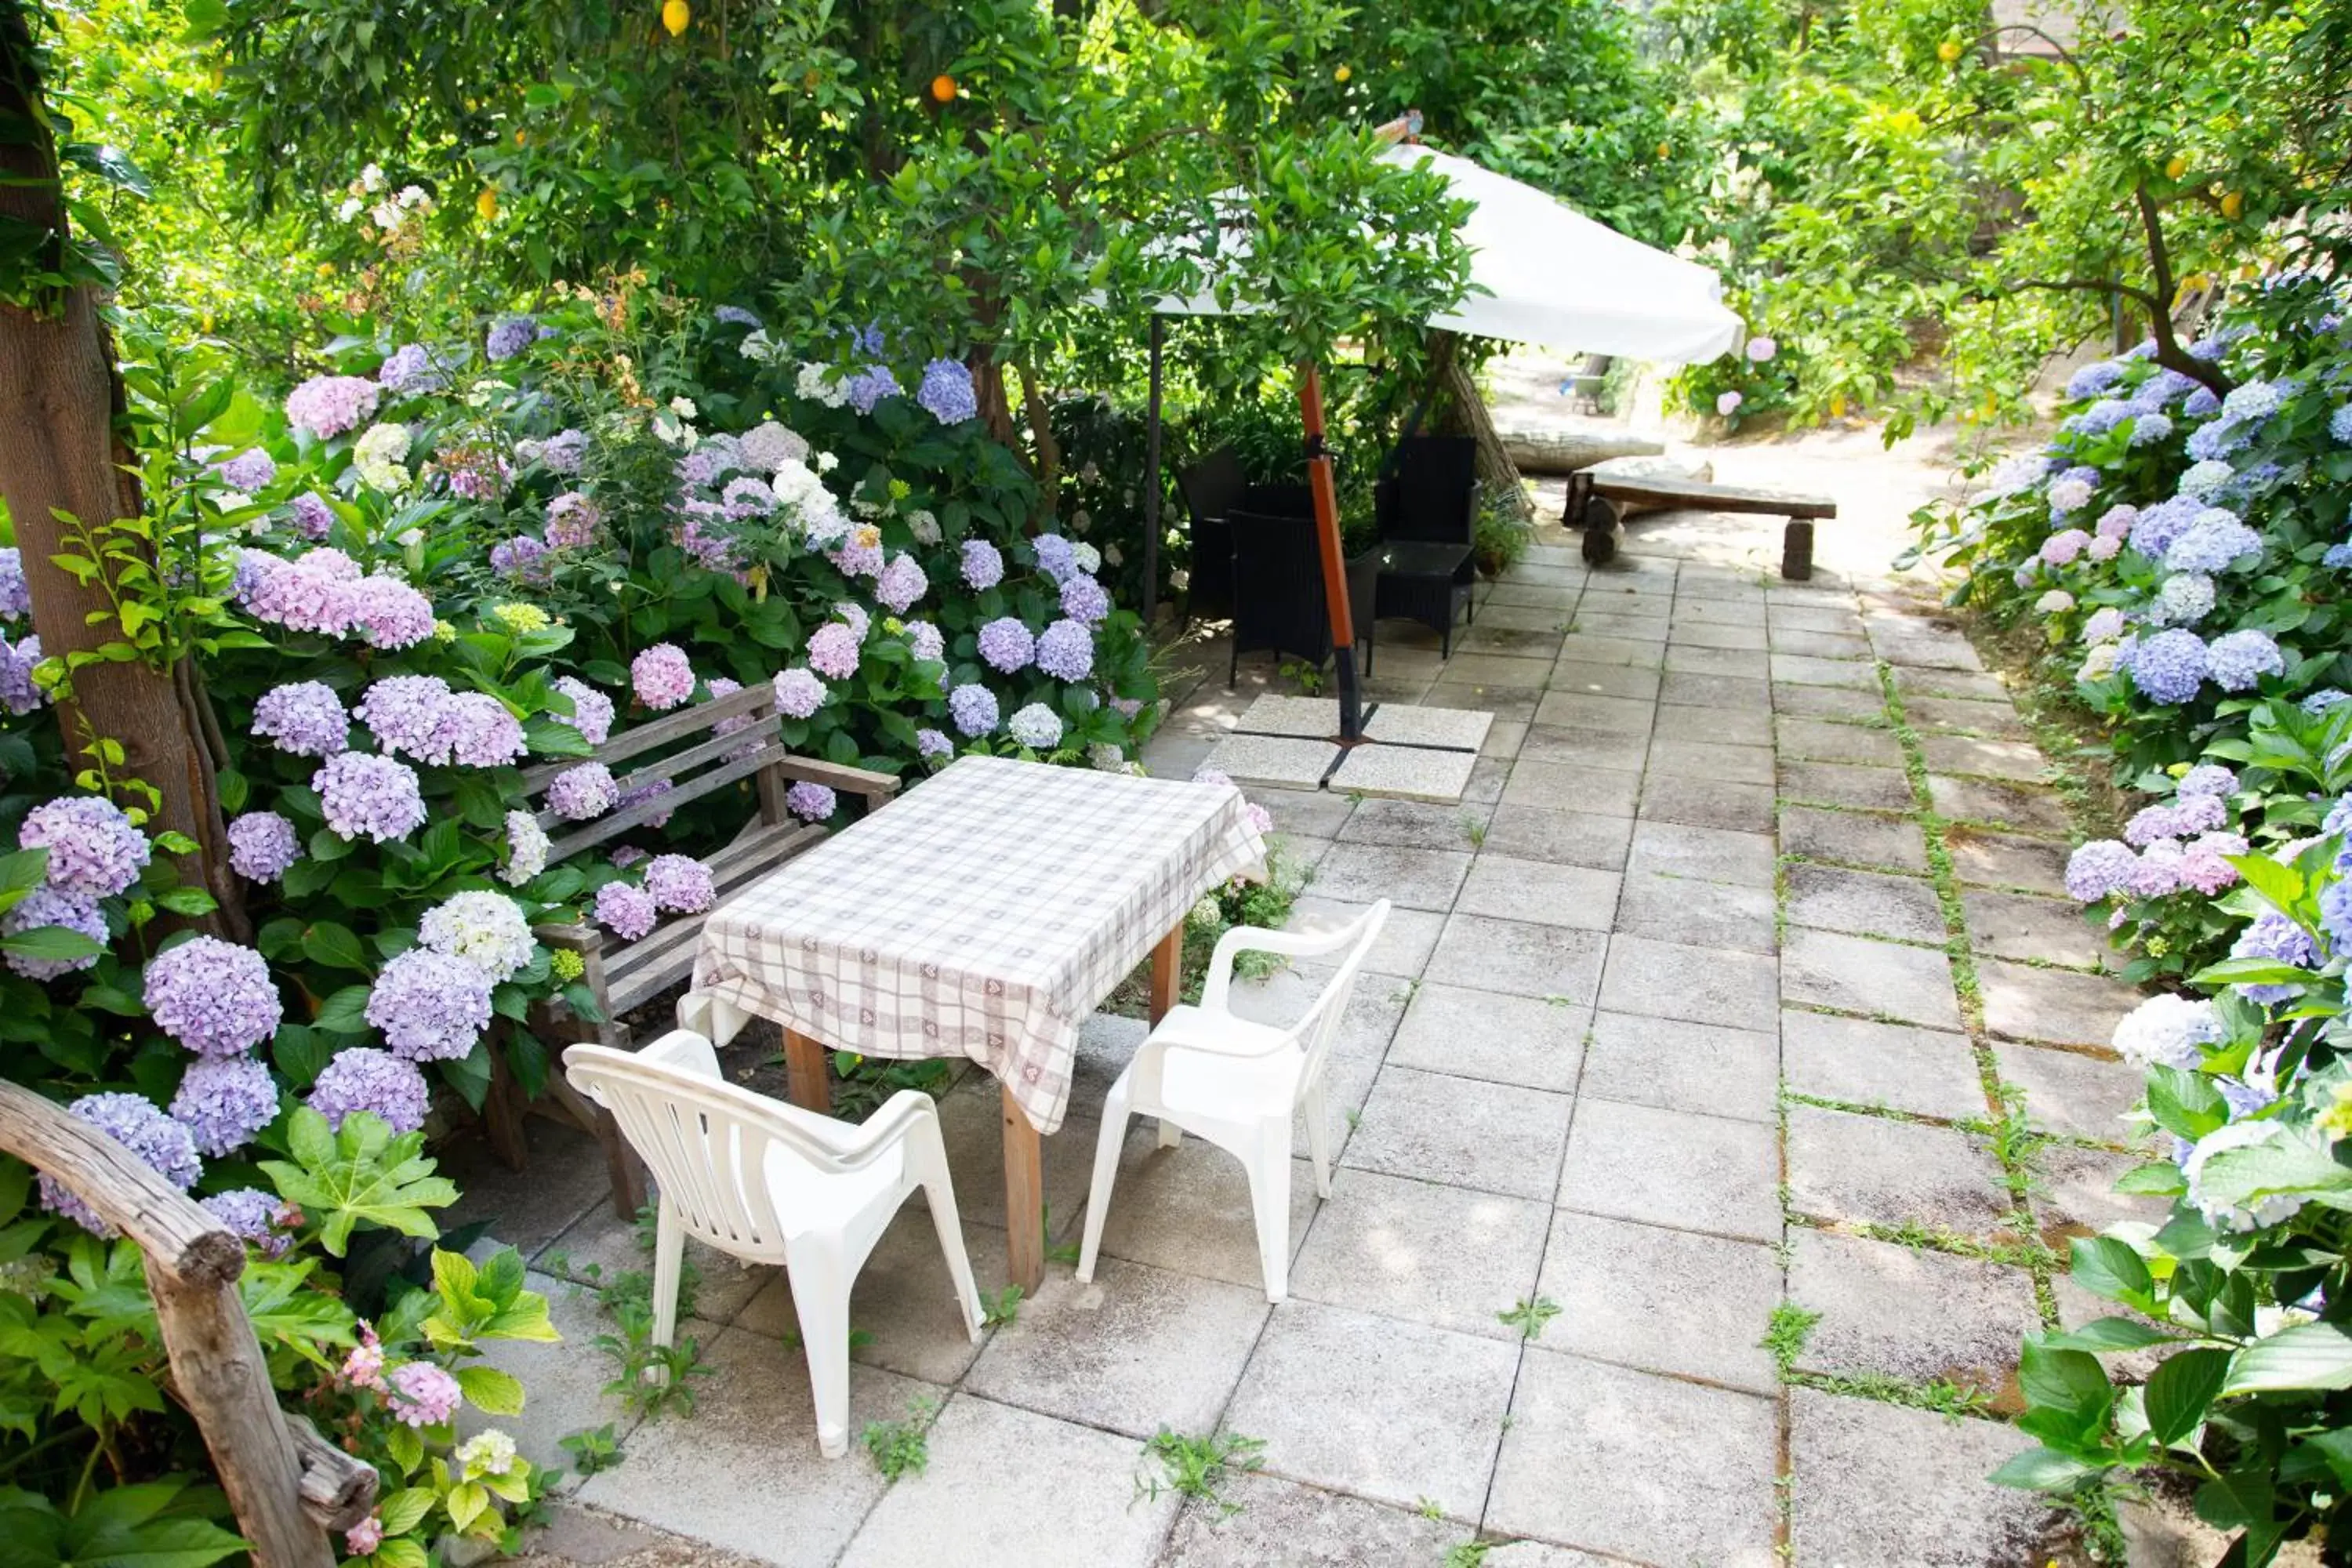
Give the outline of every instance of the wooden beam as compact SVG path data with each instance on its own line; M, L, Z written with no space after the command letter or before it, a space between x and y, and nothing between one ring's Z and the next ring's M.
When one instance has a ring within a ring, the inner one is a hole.
M787 1091L792 1103L821 1114L830 1114L827 1047L813 1037L786 1026L783 1033L788 1078Z
M1177 1004L1181 993L1181 968L1184 922L1181 921L1153 949L1150 961L1149 1018L1155 1027Z
M1622 479L1595 475L1591 484L1591 493L1614 501L1659 510L1684 509L1784 516L1800 519L1833 519L1837 514L1837 503L1831 498L1659 478Z
M1043 1282L1045 1264L1041 1138L1007 1088L1000 1085L1003 1145L1009 1283L1020 1286L1025 1297L1034 1297Z

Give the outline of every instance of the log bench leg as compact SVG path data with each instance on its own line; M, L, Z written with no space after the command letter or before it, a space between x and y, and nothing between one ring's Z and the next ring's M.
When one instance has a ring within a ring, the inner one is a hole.
M820 1041L788 1027L783 1030L789 1097L793 1104L823 1114L830 1114L827 1049Z
M1811 521L1792 520L1785 525L1783 554L1780 574L1785 580L1806 581L1811 577L1814 537L1814 525Z
M1045 1266L1044 1206L1041 1136L1016 1102L1009 1087L1001 1087L1009 1282L1021 1288L1024 1297L1034 1298L1043 1283Z

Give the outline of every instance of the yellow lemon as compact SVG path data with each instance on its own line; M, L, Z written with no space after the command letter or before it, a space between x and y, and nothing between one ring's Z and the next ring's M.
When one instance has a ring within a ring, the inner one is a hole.
M514 133L514 143L518 148L526 145L528 141L527 130L519 127Z
M1345 64L1341 64L1336 68L1333 73L1333 79L1337 83L1344 84L1351 79L1352 73L1350 67Z
M1655 151L1655 156L1662 161L1670 156L1671 149L1668 142L1663 140L1656 144Z
M317 278L323 279L331 278L334 273L335 269L333 263L321 261L315 270Z
M2241 217L2243 211L2244 200L2242 194L2236 191L2230 191L2223 195L2221 202L2221 209L2225 218L2234 221Z
M1959 59L1963 52L1962 46L1956 41L1948 39L1937 46L1937 58L1946 64L1952 64Z
M1829 405L1829 416L1833 419L1843 419L1845 416L1847 405L1843 393L1832 395Z
M953 76L943 72L935 77L930 83L930 93L935 101L944 104L950 101L957 96L958 85Z
M2167 178L2178 182L2187 174L2189 165L2186 154L2175 153L2164 166Z
M494 188L485 186L478 194L475 203L476 210L479 217L486 222L493 219L498 216L499 206L498 196Z
M692 18L692 10L687 0L664 0L660 14L662 25L673 37L681 36L690 25Z

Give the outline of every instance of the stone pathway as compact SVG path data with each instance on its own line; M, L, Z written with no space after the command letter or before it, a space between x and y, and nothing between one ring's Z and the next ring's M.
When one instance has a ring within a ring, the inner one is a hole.
M1319 1204L1298 1161L1290 1300L1265 1303L1239 1166L1197 1140L1160 1152L1142 1123L1130 1134L1096 1284L1078 1288L1057 1260L1041 1294L975 1348L959 1333L927 1219L912 1208L881 1245L856 1293L853 1421L927 1421L928 1468L888 1484L865 1455L820 1460L784 1279L705 1255L693 1328L715 1370L695 1411L634 1426L604 1395L593 1297L557 1278L643 1265L632 1237L604 1211L594 1152L552 1133L528 1187L468 1191L531 1256L569 1343L503 1357L531 1388L525 1451L557 1463L560 1433L614 1421L626 1458L573 1489L574 1513L604 1512L614 1556L669 1532L792 1566L1460 1564L1536 1567L1630 1562L1662 1568L1962 1568L2044 1561L2041 1511L1980 1478L2026 1441L2007 1426L2020 1333L2099 1314L2063 1277L2065 1234L2115 1220L2137 1076L2100 1047L2132 997L2059 889L2068 819L2005 695L1959 634L1891 591L1783 584L1740 566L1642 553L1591 576L1558 534L1488 595L1453 658L1383 641L1373 694L1498 715L1463 806L1264 791L1293 863L1313 870L1297 921L1339 921L1378 896L1398 906L1350 1005L1332 1069L1339 1151L1334 1197ZM1003 1277L993 1088L968 1078L943 1098L951 1161L983 1289ZM1075 1240L1103 1092L1141 1026L1106 1017L1093 1026L1072 1119L1045 1149L1050 1230ZM1262 1439L1264 1471L1225 1486L1234 1512L1155 1487L1144 1442L1160 1429ZM1180 702L1153 768L1186 773L1255 693L1209 686ZM1295 1015L1320 975L1288 972L1246 992L1252 1014ZM1671 535L1694 557L1738 528Z

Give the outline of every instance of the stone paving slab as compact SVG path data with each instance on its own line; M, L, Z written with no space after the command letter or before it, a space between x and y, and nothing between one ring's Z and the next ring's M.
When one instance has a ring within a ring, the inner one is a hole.
M1263 1568L1277 1562L1288 1568L1364 1568L1370 1564L1440 1563L1450 1547L1464 1539L1462 1525L1264 1475L1244 1472L1222 1486L1220 1494L1234 1512L1202 1499L1187 1501L1160 1564L1161 1568Z
M1880 868L1925 875L1929 866L1921 826L1909 817L1801 805L1784 805L1780 812L1780 851L1790 856L1831 862Z
M1449 709L1383 702L1364 725L1364 735L1376 742L1408 745L1479 751L1495 719L1491 713L1475 710ZM1544 655L1548 663L1552 655Z
M1621 664L1580 662L1565 657L1554 666L1549 684L1551 694L1601 697L1653 702L1657 699L1661 677L1657 669Z
M1426 980L1540 998L1565 997L1570 1003L1591 1005L1598 996L1607 939L1593 932L1465 914L1451 915L1423 975Z
M1541 1335L1540 1346L1654 1372L1696 1378L1769 1396L1779 1391L1774 1364L1760 1344L1761 1329L1781 1295L1781 1265L1766 1245L1563 1211L1556 1213L1538 1290L1563 1309Z
M1213 1427L1263 1328L1268 1308L1262 1289L1113 1259L1099 1259L1095 1281L1085 1285L1054 1268L1034 1298L1021 1301L1017 1319L996 1331L965 1378L962 1387L973 1394L1045 1415L1145 1439L1163 1426L1196 1433Z
M1344 795L1318 789L1297 789L1258 786L1250 792L1251 800L1265 808L1281 834L1327 838L1337 837L1354 811L1356 804Z
M1156 1560L1181 1500L1173 1491L1139 1497L1138 1478L1150 1473L1134 1440L958 1393L930 1426L927 1466L890 1485L840 1561L840 1568L939 1568L942 1542L951 1541L958 1568L1024 1568L1054 1562L1083 1563L1098 1568L1145 1568ZM765 1491L774 1484L746 1479L747 1488Z
M2023 894L1973 889L1962 891L1961 900L1972 949L2003 958L2062 964L2089 970L2116 967L2121 960L2107 942L2104 927L2086 919L2082 908L2071 901Z
M1712 647L1677 641L1670 643L1663 667L1667 672L1733 677L1760 681L1769 679L1769 658L1760 646L1751 648Z
M1272 1474L1410 1509L1427 1499L1449 1518L1475 1522L1484 1507L1521 1352L1511 1343L1295 1299L1276 1308L1225 1417L1226 1429L1264 1439L1265 1468Z
M1434 911L1393 907L1365 962L1367 974L1413 977L1420 973L1430 959L1446 918ZM1322 897L1310 892L1295 900L1286 929L1296 931L1332 931L1348 925L1363 913L1369 904Z
M1541 688L1548 678L1550 659L1487 654L1456 652L1446 664L1441 679L1456 684L1482 685L1504 688Z
M1799 1389L1790 1391L1791 1535L1797 1563L1834 1564L1841 1568L1983 1568L1984 1564L2037 1563L2046 1510L2034 1494L1993 1486L1983 1478L2034 1441L2011 1426Z
M1453 906L1459 911L1605 932L1611 929L1617 908L1620 882L1619 873L1533 859L1522 859L1490 851L1477 855Z
M1779 753L1785 758L1898 769L1904 765L1904 752L1892 732L1884 729L1784 715L1776 720Z
M1491 817L1492 805L1440 804L1385 798L1367 798L1355 807L1334 836L1339 841L1402 847L1465 851L1477 847L1476 833Z
M1336 699L1286 695L1267 691L1256 697L1240 715L1235 727L1242 732L1297 738L1328 739L1339 733L1339 704Z
M1984 959L1977 966L1987 1029L2011 1038L2105 1047L2110 1042L2115 1024L2141 1000L2138 992L2119 981L2102 976L2034 967L1996 959Z
M1873 657L1871 647L1864 637L1836 633L1797 630L1776 630L1771 633L1770 646L1773 652L1822 658L1860 661Z
M1705 881L1657 872L1635 871L1627 876L1617 903L1615 931L1655 939L1768 954L1777 952L1776 903L1769 889Z
M1763 713L1771 707L1769 688L1764 680L1752 678L1682 671L1667 674L1661 685L1660 700L1665 704Z
M1513 804L1507 800L1494 807L1481 848L1489 853L1617 872L1624 867L1633 830L1633 817Z
M1668 668L1672 668L1672 651L1678 647L1763 652L1768 647L1767 635L1760 619L1750 624L1727 624L1704 620L1686 620L1678 616L1670 623Z
M1947 698L2007 703L2010 696L2007 687L1997 677L1982 672L1914 666L1895 668L1895 686L1907 703L1914 697Z
M1570 1096L1393 1066L1380 1074L1341 1157L1342 1165L1547 1201L1555 1190L1562 1148L1567 1142Z
M1640 790L1640 774L1591 769L1522 757L1510 767L1507 780L1498 791L1501 804L1571 810L1631 819L1635 814Z
M1780 1060L1779 1044L1771 1033L1605 1012L1594 1015L1583 1073L1586 1095L1629 1103L1761 1122L1776 1121Z
M1916 1224L1967 1237L1993 1232L2011 1203L1984 1140L1951 1129L1801 1105L1790 1108L1787 1140L1789 1201L1794 1211L1821 1221L1898 1226Z
M1562 640L1560 658L1581 664L1622 665L1654 670L1663 666L1664 642L1572 629Z
M1609 954L1599 997L1600 1005L1611 1011L1741 1026L1771 1016L1777 1005L1780 964L1770 957L1727 950L1700 948L1621 933L1609 939Z
M1937 733L1972 734L1998 740L2024 741L2030 738L2029 731L2006 698L1996 700L1906 694L1906 718L1924 736Z
M1426 982L1418 987L1388 1052L1387 1063L1563 1093L1574 1092L1580 1080L1592 1015L1590 1005L1564 1005L1541 999Z
M1159 1147L1155 1124L1139 1118L1130 1124L1106 1215L1102 1249L1105 1255L1263 1291L1264 1282L1246 1173L1237 1158L1199 1138L1188 1138L1173 1150ZM1293 1159L1288 1236L1294 1258L1318 1205L1311 1169L1305 1159Z
M1774 654L1770 658L1770 679L1777 684L1822 686L1843 689L1875 695L1880 691L1876 671L1873 667L1850 660L1820 658L1798 654Z
M1365 744L1349 751L1331 775L1329 787L1354 794L1439 803L1454 803L1463 798L1477 759L1475 752L1434 749L1406 745Z
M2047 1231L2053 1227L2074 1234L2088 1234L2127 1220L2161 1226L2170 1210L2167 1200L2116 1194L2114 1183L2144 1160L2139 1156L2053 1142L2038 1150L2034 1163L2036 1184L2032 1196L2034 1211Z
M554 1276L527 1270L524 1287L544 1296L562 1343L486 1340L481 1363L521 1380L529 1395L520 1413L491 1422L477 1420L469 1410L460 1426L470 1432L493 1424L514 1438L520 1454L537 1467L570 1468L572 1457L560 1447L562 1436L611 1424L624 1440L638 1422L616 1395L604 1393L614 1366L600 1355L583 1354L581 1348L613 1328L593 1291Z
M1234 734L1217 742L1207 755L1204 765L1244 784L1265 784L1301 788L1318 788L1340 754L1338 747L1323 741L1253 735Z
M1588 1098L1579 1104L1559 1194L1559 1206L1580 1212L1756 1241L1778 1241L1782 1220L1777 1195L1780 1154L1772 1128L1755 1123Z
M1782 1068L1791 1092L1853 1105L1878 1107L1948 1120L1981 1119L1990 1114L1978 1063L1965 1035L1790 1009L1781 1013Z
M1552 1213L1549 1200L1535 1201L1357 1169L1341 1170L1293 1268L1290 1289L1299 1298L1403 1319L1460 1332L1516 1342L1520 1333L1498 1316L1534 1294Z
M1797 1363L1801 1370L1834 1375L1881 1374L1919 1384L1943 1379L1989 1394L1997 1392L2016 1369L2022 1337L2042 1327L2029 1271L1990 1261L1822 1231L1796 1228L1787 1288L1790 1300L1821 1314Z
M1771 784L1775 777L1773 752L1769 745L1743 745L1717 741L1652 739L1647 768L1654 774L1660 772L1753 784Z
M1855 934L1875 935L1918 942L1940 942L1946 935L1943 912L1931 884L1924 879L1811 864L1791 865L1786 870L1787 918L1791 925Z
M1651 1375L1536 1347L1527 1352L1486 1514L1488 1529L1663 1564L1704 1563L1712 1568L1774 1568L1776 1418L1769 1399ZM1662 1453L1678 1456L1675 1465L1659 1463Z
M1935 773L1991 778L2023 784L2042 784L2050 771L2043 754L2030 743L2000 739L1933 733L1922 736L1919 744L1926 765Z
M1762 834L1771 831L1775 798L1772 785L1741 783L1717 777L1654 773L1645 779L1638 813L1641 818L1727 830Z
M1635 774L1642 773L1647 750L1646 733L1599 730L1538 721L1531 725L1519 752L1522 761L1571 767L1583 771L1598 770Z
M2003 1043L1993 1047L2002 1079L2023 1089L2029 1123L2051 1131L2123 1146L2150 1137L2148 1125L2123 1121L2137 1103L2145 1082L2142 1072L2113 1057Z
M1318 865L1314 885L1317 892L1324 897L1368 904L1384 897L1397 905L1436 911L1450 910L1472 863L1465 837L1464 848L1450 850L1405 848L1386 845L1339 843Z
M969 1369L982 1349L969 1336L927 1204L918 1198L904 1205L857 1274L851 1298L851 1323L860 1338L851 1350L853 1363L943 1385L953 1384ZM800 1329L786 1270L770 1268L764 1286L733 1319L733 1327L781 1341L799 1336ZM1006 1233L999 1226L964 1224L961 1228L975 1279L992 1290L1008 1276Z
M2023 890L2057 898L2065 895L2063 873L2069 853L2065 846L2047 839L2021 837L1956 826L1946 831L1946 844L1957 880L1964 886Z
M1695 742L1730 746L1769 748L1773 740L1771 713L1764 708L1728 709L1673 704L1661 706L1652 731L1653 741Z
M1940 949L1909 946L1822 931L1793 929L1790 933L1780 963L1782 997L1795 1003L1948 1029L1958 1029L1961 1022L1948 960Z
M1772 631L1832 633L1860 637L1864 632L1864 624L1848 599L1842 605L1833 600L1816 605L1803 605L1777 602L1768 602L1768 625Z
M1816 719L1867 722L1885 721L1885 700L1877 689L1790 683L1776 679L1770 689L1770 705L1776 712Z
M1915 800L1907 776L1898 770L1881 766L1800 761L1781 763L1778 773L1778 793L1782 800L1851 809L1904 812L1914 808Z

